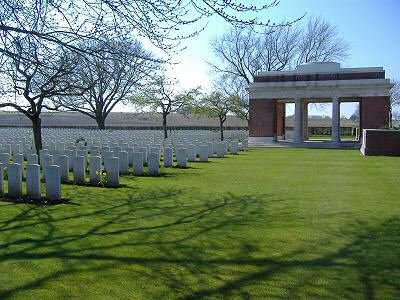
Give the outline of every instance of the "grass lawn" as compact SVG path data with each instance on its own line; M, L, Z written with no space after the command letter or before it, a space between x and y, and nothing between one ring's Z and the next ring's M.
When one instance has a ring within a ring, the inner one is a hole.
M400 157L361 157L358 151L346 150L274 149L253 149L236 157L230 156L224 159L212 159L210 163L190 163L191 168L184 170L175 169L163 170L167 175L159 178L141 177L122 178L123 188L109 189L63 185L63 196L70 199L71 203L44 207L31 205L0 202L0 299L208 299L252 299L287 298L314 299L400 299Z
M332 137L331 135L310 135L309 138L309 140L318 140L329 141L333 138ZM341 135L340 139L342 140L340 141L356 141L356 137L355 136Z

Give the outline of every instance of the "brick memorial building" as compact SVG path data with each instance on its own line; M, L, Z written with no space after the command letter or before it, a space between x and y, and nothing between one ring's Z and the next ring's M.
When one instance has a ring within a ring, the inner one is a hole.
M328 62L324 63L312 63L300 65L293 71L263 72L254 77L254 82L248 87L249 95L250 114L249 129L249 143L269 143L277 141L285 136L285 103L295 103L294 143L301 146L307 138L308 104L315 102L319 103L324 102L332 103L332 145L340 146L340 102L359 102L360 114L360 129L376 129L388 127L390 118L390 90L392 86L389 79L385 79L385 71L380 67L354 68L342 68L339 63Z

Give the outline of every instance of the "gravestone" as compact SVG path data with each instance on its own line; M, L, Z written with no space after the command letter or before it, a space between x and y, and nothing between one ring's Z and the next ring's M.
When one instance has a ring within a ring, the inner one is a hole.
M74 183L77 184L81 184L81 185L85 184L85 157L83 156L76 156L74 159L74 166L73 170L74 174Z
M159 154L155 152L150 152L148 158L148 169L149 175L154 176L159 176L160 174L160 169L159 165L160 161Z
M114 187L120 186L119 185L119 158L117 157L108 157L104 158L104 166L108 176L107 186Z
M186 168L187 166L187 149L185 148L177 148L175 152L176 156L177 164L179 168Z
M12 163L13 164L8 164L8 196L17 198L22 196L22 179L21 166L20 164Z
M40 166L37 164L28 164L26 168L26 185L27 195L31 198L36 200L40 200L41 198L41 192L40 171Z
M60 167L61 182L68 182L70 181L69 172L69 157L66 155L59 155L57 158L57 163Z
M142 175L144 174L143 159L143 152L134 152L133 155L133 171L134 175Z
M48 165L47 168L47 174L48 178L46 181L46 199L50 201L59 200L61 200L61 182L60 167L57 165Z
M119 170L120 174L121 174L125 175L129 173L129 169L128 152L126 151L121 151L118 153L119 163Z
M198 151L201 163L202 162L208 162L208 154L209 146L207 145L199 145L198 147Z
M238 142L236 141L232 141L230 144L230 152L235 155L239 154L238 153Z
M101 157L99 156L91 156L90 161L89 169L90 175L90 183L93 185L98 185L101 179Z
M173 152L172 148L168 147L165 147L164 150L164 167L173 167Z

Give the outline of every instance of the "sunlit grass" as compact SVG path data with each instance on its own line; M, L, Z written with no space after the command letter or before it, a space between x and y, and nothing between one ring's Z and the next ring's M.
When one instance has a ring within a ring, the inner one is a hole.
M222 159L212 159L210 163L189 163L190 169L162 169L163 177L121 177L124 187L116 189L62 185L63 198L69 198L71 203L46 207L20 204L0 203L0 298L33 299L94 299L201 299L205 298L246 299L291 298L316 299L395 299L400 297L400 204L400 159L395 157L363 157L353 150L252 149L248 152Z

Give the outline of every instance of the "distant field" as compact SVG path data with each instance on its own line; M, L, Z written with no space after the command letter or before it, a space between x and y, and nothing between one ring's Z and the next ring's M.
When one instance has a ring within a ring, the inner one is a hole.
M106 126L113 127L138 126L162 126L162 119L160 115L156 114L142 114L115 112L110 114L106 121ZM60 112L43 113L42 118L42 126L56 126L79 127L96 126L96 121L82 114L66 112ZM206 126L219 127L218 120L204 117L187 117L177 114L171 114L168 119L168 126L196 126L201 127ZM31 126L30 120L20 113L10 112L0 112L0 126ZM225 126L240 127L247 127L247 122L233 116L228 116ZM311 118L309 121L309 127L331 127L331 119L315 119ZM341 119L341 126L357 126L351 120ZM294 127L294 117L286 117L286 126L290 127Z
M106 126L114 127L137 126L162 126L162 119L160 115L156 114L142 114L115 112L110 114L106 121ZM42 118L42 126L61 126L76 127L97 126L96 121L82 114L75 113L58 112L60 113L43 113ZM200 127L205 126L218 126L218 120L202 117L192 117L188 118L178 114L169 115L168 122L168 126L196 126ZM0 126L31 126L30 120L20 113L0 112ZM246 127L248 123L233 116L229 116L225 124L226 126L241 127Z

